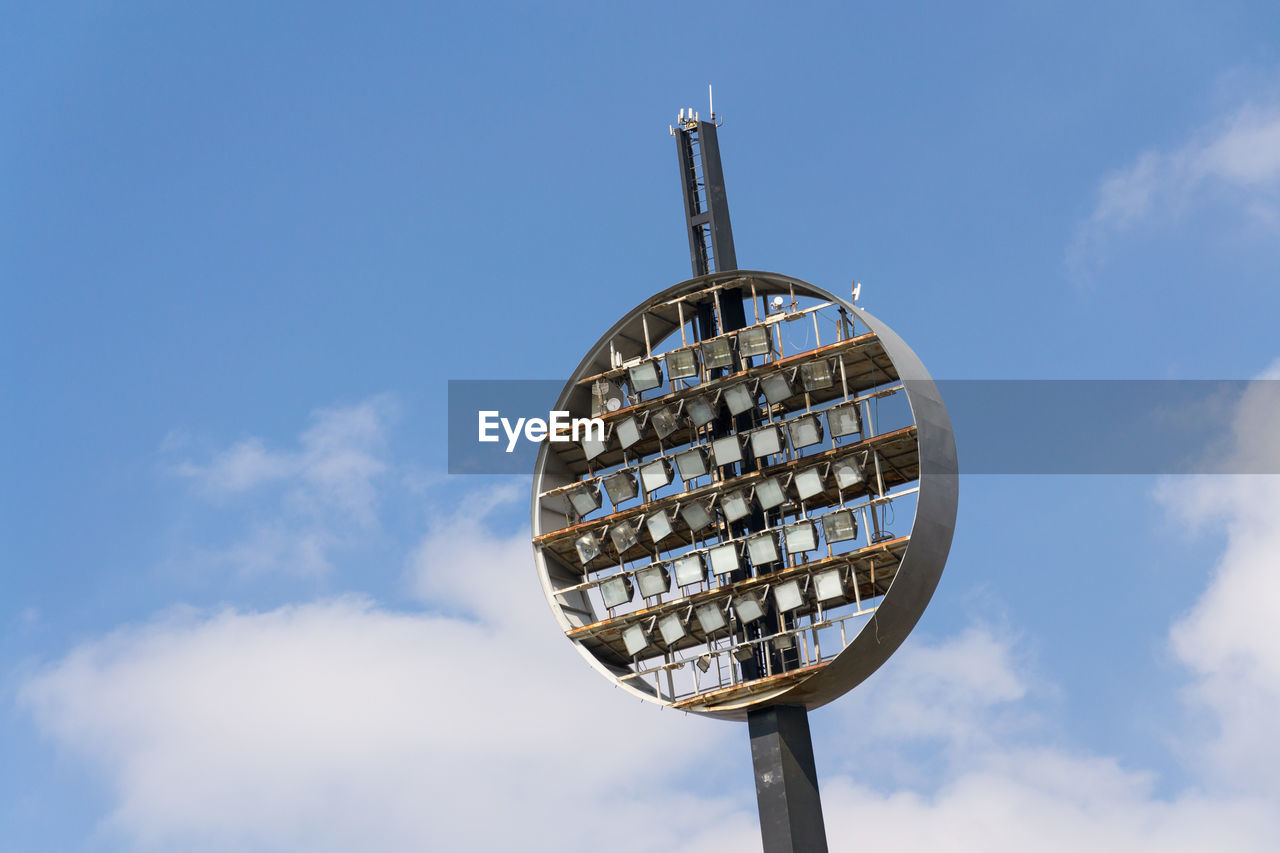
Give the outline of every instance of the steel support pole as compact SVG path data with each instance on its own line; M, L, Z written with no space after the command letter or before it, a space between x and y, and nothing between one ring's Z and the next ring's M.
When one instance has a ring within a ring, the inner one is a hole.
M764 853L827 853L827 845L811 736L805 707L774 706L748 712L748 722Z

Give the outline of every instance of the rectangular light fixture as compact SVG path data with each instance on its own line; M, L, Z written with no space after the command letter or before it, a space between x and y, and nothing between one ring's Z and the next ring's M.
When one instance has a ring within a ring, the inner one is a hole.
M642 433L639 420L633 416L625 419L618 423L615 429L615 434L618 438L620 445L623 449L627 449L638 442L641 439Z
M755 496L762 509L768 510L781 505L786 501L786 495L781 480L775 476L757 482Z
M600 541L596 533L589 532L575 540L575 546L580 560L585 567L588 564L601 553Z
M625 397L619 385L611 380L605 379L599 379L592 383L592 417L601 417L619 410L626 405Z
M696 351L692 348L684 348L668 352L665 357L668 376L672 379L684 379L696 377L699 371Z
M600 455L606 450L607 442L591 438L586 438L581 442L586 460L590 460L594 459Z
M634 394L660 387L663 383L662 372L659 361L655 359L640 362L628 369L629 384Z
M659 620L658 625L664 644L670 647L686 636L687 631L683 621L678 614L673 613L665 616Z
M669 515L664 509L647 515L645 522L650 538L655 544L660 542L673 533L674 529Z
M732 351L729 338L725 337L718 337L705 341L701 344L702 360L705 367L711 369L730 367L733 361Z
M715 439L712 444L713 456L717 465L725 465L739 462L743 459L740 439L735 433Z
M660 457L643 465L640 470L642 483L647 493L651 493L671 483L673 472L671 463L666 457Z
M746 490L734 490L724 494L721 499L721 509L727 522L734 522L749 515L751 511L751 502Z
M760 325L742 329L737 335L739 354L744 357L767 355L771 349L772 339L769 327Z
M767 375L762 379L761 384L766 400L771 404L778 404L790 398L794 393L790 382L784 373L778 372Z
M606 491L615 507L622 502L638 497L638 488L635 474L629 469L623 469L603 479Z
M770 425L755 430L750 433L750 439L752 451L752 455L758 458L773 455L782 452L782 440L781 433L778 427L774 425Z
M861 419L859 405L855 400L829 408L827 412L828 424L833 437L840 437L861 432Z
M772 640L772 646L778 650L786 650L792 648L795 643L793 634L784 634L777 637Z
M676 585L680 587L701 583L705 578L705 570L701 554L694 553L677 557L672 563L672 570Z
M814 588L816 600L823 602L843 598L845 594L845 588L841 569L831 569L814 575Z
M641 624L634 624L625 628L622 634L622 639L628 655L635 657L650 645L649 635Z
M682 518L692 531L698 531L710 525L714 519L705 501L693 501L682 506L679 511Z
M776 606L780 612L788 612L803 607L805 601L798 578L783 582L773 587L773 592Z
M709 635L727 628L727 621L722 604L713 602L698 606L694 611L700 627L704 634Z
M794 482L797 493L801 500L807 500L825 491L825 483L822 471L822 466L818 465L797 472L794 478Z
M758 567L778 561L780 557L775 536L771 533L764 533L747 538L748 552L752 565Z
M712 402L713 398L708 396L696 396L688 399L686 403L686 413L693 424L697 429L703 427L715 420L715 407Z
M833 472L838 488L847 489L858 486L864 482L864 473L862 467L852 459L842 459L832 464Z
M696 478L707 475L709 471L706 449L701 446L695 446L676 454L675 459L682 479L687 483Z
M740 662L745 662L751 660L755 657L755 651L754 646L750 643L743 643L732 648L732 654L734 658Z
M807 415L792 420L788 426L792 447L797 449L818 444L823 440L823 431L821 423L816 415Z
M650 421L659 439L665 439L677 429L679 424L676 414L670 407L662 407L651 414Z
M726 388L723 393L725 403L731 414L736 415L742 414L754 408L756 404L756 396L748 383L744 382L732 385Z
M739 569L738 543L728 543L710 549L708 553L712 572L718 575L731 573Z
M626 521L620 521L609 528L609 535L620 556L638 544L638 530L636 524Z
M784 527L784 540L788 553L793 554L815 550L817 546L816 526L810 521L801 521Z
M599 487L594 483L585 483L572 489L568 493L570 502L575 512L582 518L601 507L601 499Z
M635 572L636 582L642 597L647 598L663 594L669 591L670 585L670 578L666 568L661 565L649 565Z
M840 509L822 516L821 518L824 536L828 543L855 539L858 533L857 522L851 509Z
M800 366L800 374L803 387L806 391L811 392L832 387L833 380L830 362L826 358L806 363Z
M629 602L632 598L633 590L632 582L629 576L620 574L611 576L600 583L599 587L605 606L609 608L613 608Z
M762 599L754 595L743 595L733 599L732 605L735 613L741 623L746 624L753 622L763 617L765 612Z

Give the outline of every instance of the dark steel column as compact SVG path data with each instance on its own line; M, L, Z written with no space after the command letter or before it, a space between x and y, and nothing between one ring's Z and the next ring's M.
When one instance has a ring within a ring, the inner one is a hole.
M693 277L738 268L729 215L725 185L715 123L698 121L676 128L676 136Z
M747 712L764 853L827 853L827 844L812 744L806 711L803 707L777 706Z

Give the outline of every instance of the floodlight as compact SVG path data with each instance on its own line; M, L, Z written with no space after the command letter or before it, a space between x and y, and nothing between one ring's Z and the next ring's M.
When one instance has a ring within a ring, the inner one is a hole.
M665 510L652 513L646 517L645 524L651 539L655 544L660 542L673 533L674 529L669 515Z
M676 585L680 587L700 583L704 580L706 575L702 557L699 553L685 555L675 559L672 564L672 568Z
M739 570L739 560L738 547L736 542L728 543L711 548L708 554L712 572L718 575L726 574Z
M584 483L568 491L568 497L574 510L580 517L584 517L593 511L601 508L601 499L599 487L594 483Z
M801 365L800 372L802 384L805 390L811 392L832 387L833 380L830 362L826 358Z
M678 427L678 420L674 411L669 407L664 407L653 412L650 419L652 425L659 439L665 439L675 431Z
M686 413L695 427L700 428L712 422L716 415L712 397L708 396L690 397L686 403Z
M739 354L744 357L751 356L764 356L770 352L772 341L770 330L767 326L760 325L742 329L737 335Z
M810 521L801 521L787 526L784 530L784 539L788 553L793 554L815 550L817 546L816 526Z
M826 487L821 464L796 472L794 482L798 496L802 500L806 500L824 492Z
M622 502L638 497L638 489L635 475L631 469L622 469L607 477L603 480L606 491L611 501L615 506Z
M744 382L735 384L726 388L723 393L725 403L731 414L738 415L746 412L755 407L757 397L748 383Z
M673 474L671 462L666 457L660 457L642 466L640 470L641 480L646 491L650 493L671 483Z
M695 659L695 664L701 672L706 673L710 668L712 660L712 656L709 654L704 654Z
M633 624L622 631L622 639L628 655L635 657L650 645L650 639L643 626L639 624Z
M591 460L602 454L606 449L608 442L592 438L584 438L580 445L583 447L585 458Z
M682 518L692 531L699 531L712 523L713 519L709 508L704 501L694 501L681 506L680 513Z
M713 602L698 606L694 611L700 627L704 634L709 635L726 628L728 624L722 604Z
M775 536L771 533L765 533L747 538L747 548L752 565L757 567L778 561L780 557Z
M773 587L774 599L779 611L788 612L802 607L806 602L798 578L783 582Z
M786 496L781 479L772 477L760 481L756 486L755 496L762 509L768 510L783 504L786 500Z
M855 539L858 533L857 522L851 509L840 509L822 516L823 533L826 540L829 544L835 542Z
M637 443L641 439L642 431L638 417L631 416L618 423L615 429L615 434L618 438L621 448L626 449Z
M592 385L592 417L598 418L610 413L615 412L624 407L625 403L625 396L617 383L607 379L598 379Z
M747 624L762 618L765 614L762 598L755 595L742 595L733 599L732 606L740 622Z
M638 525L632 522L622 521L613 525L609 530L609 534L619 555L623 554L638 544Z
M595 532L589 532L575 540L575 547L580 559L584 566L588 564L601 553L600 540Z
M751 660L755 657L755 649L751 643L743 643L733 648L732 653L733 657L740 662L745 662Z
M820 602L824 602L845 597L845 588L841 570L837 568L821 572L814 576L814 589L816 599Z
M629 385L634 393L638 393L656 388L662 385L663 381L660 364L657 358L640 362L628 369Z
M860 485L864 480L864 473L861 466L851 459L844 459L833 463L833 471L837 485L842 489L846 489Z
M685 348L668 352L665 357L667 372L670 379L682 379L696 377L699 373L696 352L693 348Z
M758 458L777 454L782 452L782 439L778 426L770 425L750 432L750 439L752 451L752 455Z
M624 574L609 576L598 585L606 607L611 608L619 606L630 601L633 594L633 586L630 577Z
M734 463L742 460L742 449L740 440L737 435L728 435L716 439L711 443L716 465L725 465Z
M773 639L772 644L774 648L781 651L794 647L794 636L790 634L783 634Z
M659 620L659 629L664 643L668 646L672 646L687 635L687 630L679 614L671 613Z
M792 447L797 449L817 444L823 440L823 431L821 423L816 415L806 415L790 422L788 426Z
M702 446L695 446L674 455L682 479L687 483L695 478L707 475L709 471L706 449Z
M827 412L827 417L830 430L833 437L839 437L862 432L859 405L855 400L829 408Z
M746 490L734 490L723 495L720 504L726 522L734 522L749 515L751 511L751 502Z
M731 366L733 361L730 340L726 337L719 337L704 341L701 345L702 359L704 366L708 369L722 368Z
M660 595L669 591L670 587L670 577L666 568L660 564L652 564L636 571L635 578L642 597L648 598Z
M761 380L762 389L767 401L771 404L778 404L793 396L792 385L784 373L776 372L766 376Z

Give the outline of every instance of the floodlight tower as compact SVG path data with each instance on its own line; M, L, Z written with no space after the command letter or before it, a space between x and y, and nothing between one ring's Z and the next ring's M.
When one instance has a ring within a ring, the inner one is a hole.
M956 454L950 423L936 386L915 353L886 325L849 301L791 276L737 269L714 115L706 122L688 108L671 130L677 142L693 277L639 304L599 339L565 385L555 408L606 421L606 434L574 443L543 443L534 472L532 522L536 562L546 597L563 630L587 661L623 689L659 705L748 723L765 853L827 851L807 712L840 696L869 676L896 650L919 619L938 582L949 550L958 502ZM909 533L894 533L904 517L911 518Z

